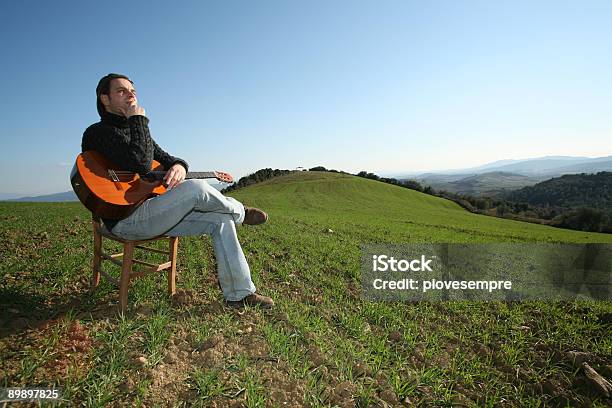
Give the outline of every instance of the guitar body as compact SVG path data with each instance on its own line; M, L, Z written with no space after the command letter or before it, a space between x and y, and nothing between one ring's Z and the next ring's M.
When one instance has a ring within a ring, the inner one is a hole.
M151 171L142 177L136 173L119 169L97 151L87 151L78 155L70 176L73 189L81 202L95 215L101 218L112 219L121 219L128 216L143 202L151 197L164 194L167 190L163 183L163 178L166 173L160 163L153 159ZM209 171L207 172L187 172L185 179L194 178L201 179L214 178L222 182L233 183L233 177L228 173L217 171Z
M120 170L98 152L92 151L86 151L79 155L71 173L71 184L79 200L93 213L101 218L114 219L121 219L126 217L130 214L143 202L149 198L167 192L166 188L161 181L150 181L142 179L138 174L122 175L117 182L109 176L109 170ZM163 166L154 159L151 170L163 171Z

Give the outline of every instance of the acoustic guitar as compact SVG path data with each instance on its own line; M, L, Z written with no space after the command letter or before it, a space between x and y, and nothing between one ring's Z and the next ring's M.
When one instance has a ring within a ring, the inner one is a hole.
M94 214L101 218L114 219L121 219L127 217L143 202L151 197L164 194L167 190L163 183L163 178L166 173L160 163L153 160L150 172L144 175L119 169L97 151L87 151L78 155L70 176L73 189L81 202ZM201 179L214 178L222 182L229 183L233 182L232 176L226 172L211 171L209 172L187 172L186 179L197 178Z

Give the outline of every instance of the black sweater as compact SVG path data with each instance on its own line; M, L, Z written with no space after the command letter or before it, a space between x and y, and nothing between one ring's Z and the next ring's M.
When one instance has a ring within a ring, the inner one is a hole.
M85 130L82 140L82 151L94 150L100 153L120 169L145 174L151 170L151 163L154 158L167 169L176 163L180 163L187 171L188 165L184 160L171 156L159 147L151 137L148 126L149 119L144 116L136 115L127 118L105 111L100 122L94 123ZM118 220L103 219L104 223L109 230L114 227Z

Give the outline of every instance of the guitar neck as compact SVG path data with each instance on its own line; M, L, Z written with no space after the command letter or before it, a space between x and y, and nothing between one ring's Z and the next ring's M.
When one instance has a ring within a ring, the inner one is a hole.
M198 179L213 178L217 178L217 176L215 172L209 171L205 171L207 172L187 172L186 175L186 179Z
M185 179L199 179L214 178L218 178L214 171L208 171L206 172L187 172ZM152 171L146 174L146 178L153 178L157 180L162 180L167 172L164 171Z

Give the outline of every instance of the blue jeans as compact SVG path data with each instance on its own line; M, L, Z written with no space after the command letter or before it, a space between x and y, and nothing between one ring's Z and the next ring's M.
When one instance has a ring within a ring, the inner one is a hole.
M112 230L113 234L124 239L135 240L152 238L160 235L179 236L195 236L206 234L211 235L218 268L218 279L226 300L232 301L239 300L257 291L252 281L249 267L237 237L236 225L243 222L245 214L244 206L232 197L226 197L204 180L190 179L182 182L162 195L148 199L129 216L116 224Z

